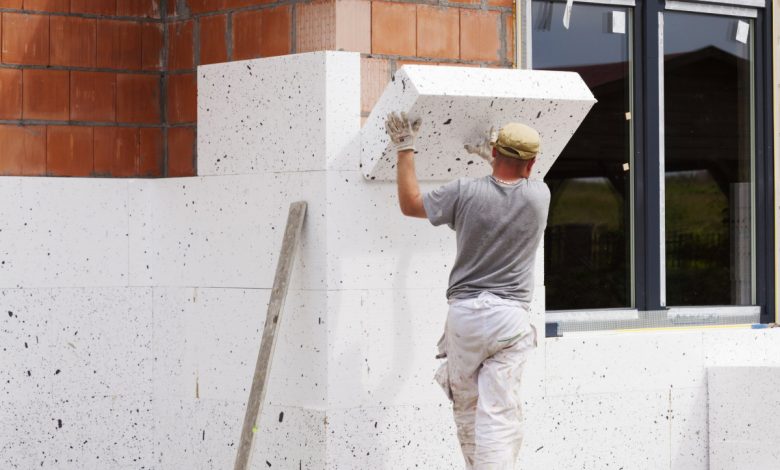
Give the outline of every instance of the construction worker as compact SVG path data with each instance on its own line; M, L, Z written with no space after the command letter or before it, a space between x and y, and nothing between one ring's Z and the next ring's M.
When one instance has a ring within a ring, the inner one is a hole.
M415 139L421 125L420 119L411 120L404 114L390 113L385 126L398 157L398 199L403 215L428 219L435 226L446 224L456 232L457 254L449 279L447 294L449 309L439 357L447 357L435 377L452 402L457 432L467 470L515 470L522 439L522 421L520 388L522 371L528 355L536 345L536 332L530 321L530 303L533 295L535 254L545 229L550 199L549 189L544 182L529 179L540 145L538 133L527 125L511 122L474 145L465 145L466 151L480 155L492 165L492 174L479 178L460 178L424 194L420 192L414 166Z

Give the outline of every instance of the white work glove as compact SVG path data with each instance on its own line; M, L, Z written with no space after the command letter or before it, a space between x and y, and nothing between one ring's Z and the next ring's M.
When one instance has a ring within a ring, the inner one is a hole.
M417 118L410 122L409 118L404 111L399 116L396 112L391 112L386 119L386 131L391 140L392 146L396 152L407 150L415 150L415 143L416 137L421 125L421 119Z
M493 126L491 128L486 136L474 144L465 143L464 148L468 153L478 155L490 164L493 164L492 146L491 144L495 142L497 138L497 133L495 132Z

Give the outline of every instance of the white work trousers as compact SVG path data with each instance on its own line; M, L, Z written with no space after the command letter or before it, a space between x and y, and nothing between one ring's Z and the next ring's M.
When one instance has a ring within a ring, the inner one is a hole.
M451 300L444 335L439 345L440 353L446 353L447 359L438 370L435 377L452 401L458 437L466 464L466 470L514 470L523 438L520 386L523 367L529 354L536 345L536 332L530 321L530 308L521 302L503 299L483 291L477 298Z

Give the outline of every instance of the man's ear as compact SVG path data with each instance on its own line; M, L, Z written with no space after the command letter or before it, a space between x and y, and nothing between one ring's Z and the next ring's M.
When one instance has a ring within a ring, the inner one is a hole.
M531 172L533 167L536 162L536 157L532 158L533 159L528 160L527 167L529 173Z

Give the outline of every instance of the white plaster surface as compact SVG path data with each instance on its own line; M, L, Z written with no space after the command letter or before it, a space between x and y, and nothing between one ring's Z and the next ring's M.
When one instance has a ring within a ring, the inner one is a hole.
M780 433L780 402L777 398L777 392L780 388L780 367L713 367L708 369L709 391L709 451L710 469L715 470L750 469L759 470L769 470L776 469L780 460L780 449L777 445L777 437Z
M520 121L538 130L542 142L533 177L543 178L595 102L592 94L577 73L505 69L406 65L397 72L372 111L362 131L362 168L364 176L370 180L396 180L395 154L388 150L389 139L385 132L385 118L390 111L403 111L414 117L420 117L423 123L417 138L416 170L419 178L425 180L448 180L456 177L482 175L489 167L480 157L466 153L462 146L467 142L472 143L485 135L492 125L497 129L507 122Z

